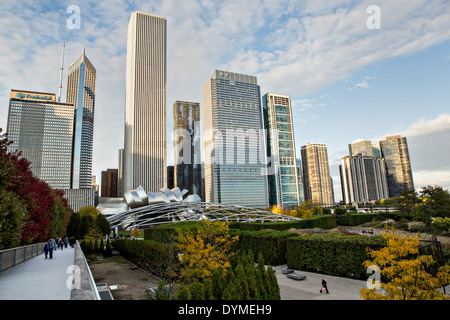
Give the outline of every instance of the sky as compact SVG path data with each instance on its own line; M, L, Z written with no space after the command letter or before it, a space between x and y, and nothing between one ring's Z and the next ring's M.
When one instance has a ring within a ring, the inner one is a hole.
M172 105L177 100L202 101L201 88L216 69L256 76L262 93L272 92L290 95L292 101L297 157L300 158L300 147L310 142L326 143L337 202L342 199L338 166L342 157L348 155L348 144L358 139L367 139L377 143L387 136L399 134L407 138L416 190L428 185L439 185L450 190L450 2L446 0L382 0L378 1L328 0L162 0L155 1L94 0L0 0L0 127L6 130L10 89L58 93L62 47L65 41L65 57L62 101L64 101L68 67L81 55L84 45L88 57L97 69L93 164L93 173L100 181L101 171L118 167L118 150L123 148L127 25L132 11L152 12L167 19L167 96L168 164L173 163L172 142ZM75 20L73 6L80 8ZM370 10L376 4L378 11Z

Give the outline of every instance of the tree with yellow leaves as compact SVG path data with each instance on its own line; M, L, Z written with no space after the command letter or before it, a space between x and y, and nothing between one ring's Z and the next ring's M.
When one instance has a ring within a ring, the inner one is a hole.
M181 265L180 276L182 281L190 283L196 280L202 280L212 277L214 270L220 267L225 271L230 265L228 258L232 244L238 240L238 236L233 237L229 233L229 224L226 222L215 221L213 222L205 218L199 224L196 230L179 230L177 238L177 244L180 254Z
M450 267L447 265L440 267L435 277L427 272L427 268L434 262L432 256L419 254L420 241L418 236L406 236L401 234L393 229L387 229L383 236L387 245L381 249L376 251L370 250L369 255L374 260L365 262L365 267L378 266L380 271L381 279L385 281L379 281L379 288L362 288L360 295L362 299L369 300L422 300L441 299L448 300L449 296L437 289L449 283L450 277Z

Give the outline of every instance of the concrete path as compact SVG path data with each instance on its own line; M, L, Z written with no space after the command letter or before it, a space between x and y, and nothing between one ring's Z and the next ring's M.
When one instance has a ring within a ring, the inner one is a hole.
M53 253L53 259L45 259L45 255L41 254L14 267L8 269L0 273L0 300L71 300L71 290L67 285L67 280L71 277L72 273L67 273L68 267L74 265L75 257L75 248L68 247L62 250L58 250Z
M280 288L281 300L360 300L359 292L364 287L366 287L366 281L337 277L325 275L328 285L329 294L323 293L325 294L320 293L322 278L324 275L320 274L295 270L295 273L306 275L306 279L302 280L295 280L288 278L281 271L287 267L287 265L273 267L276 273L277 280Z

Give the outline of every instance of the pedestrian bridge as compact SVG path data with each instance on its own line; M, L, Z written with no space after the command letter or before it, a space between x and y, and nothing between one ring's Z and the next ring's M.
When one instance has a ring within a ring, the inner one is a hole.
M39 244L0 251L0 300L101 300L100 296L86 260L78 242L77 242L73 248L69 246L65 248L54 251L52 259L46 258L43 252L43 244Z

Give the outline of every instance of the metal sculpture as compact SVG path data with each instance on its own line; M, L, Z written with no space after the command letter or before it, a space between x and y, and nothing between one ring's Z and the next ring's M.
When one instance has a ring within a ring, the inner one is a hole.
M212 221L247 222L247 223L256 222L277 222L299 220L299 218L273 213L266 210L233 205L218 204L202 202L199 196L195 194L184 197L188 191L177 188L172 189L164 188L160 189L161 192L153 193L145 193L144 189L140 186L135 190L128 191L125 195L125 199L130 209L126 211L107 217L112 228L121 227L126 230L135 227L144 228L166 223L174 223L184 221L197 221L206 218Z

